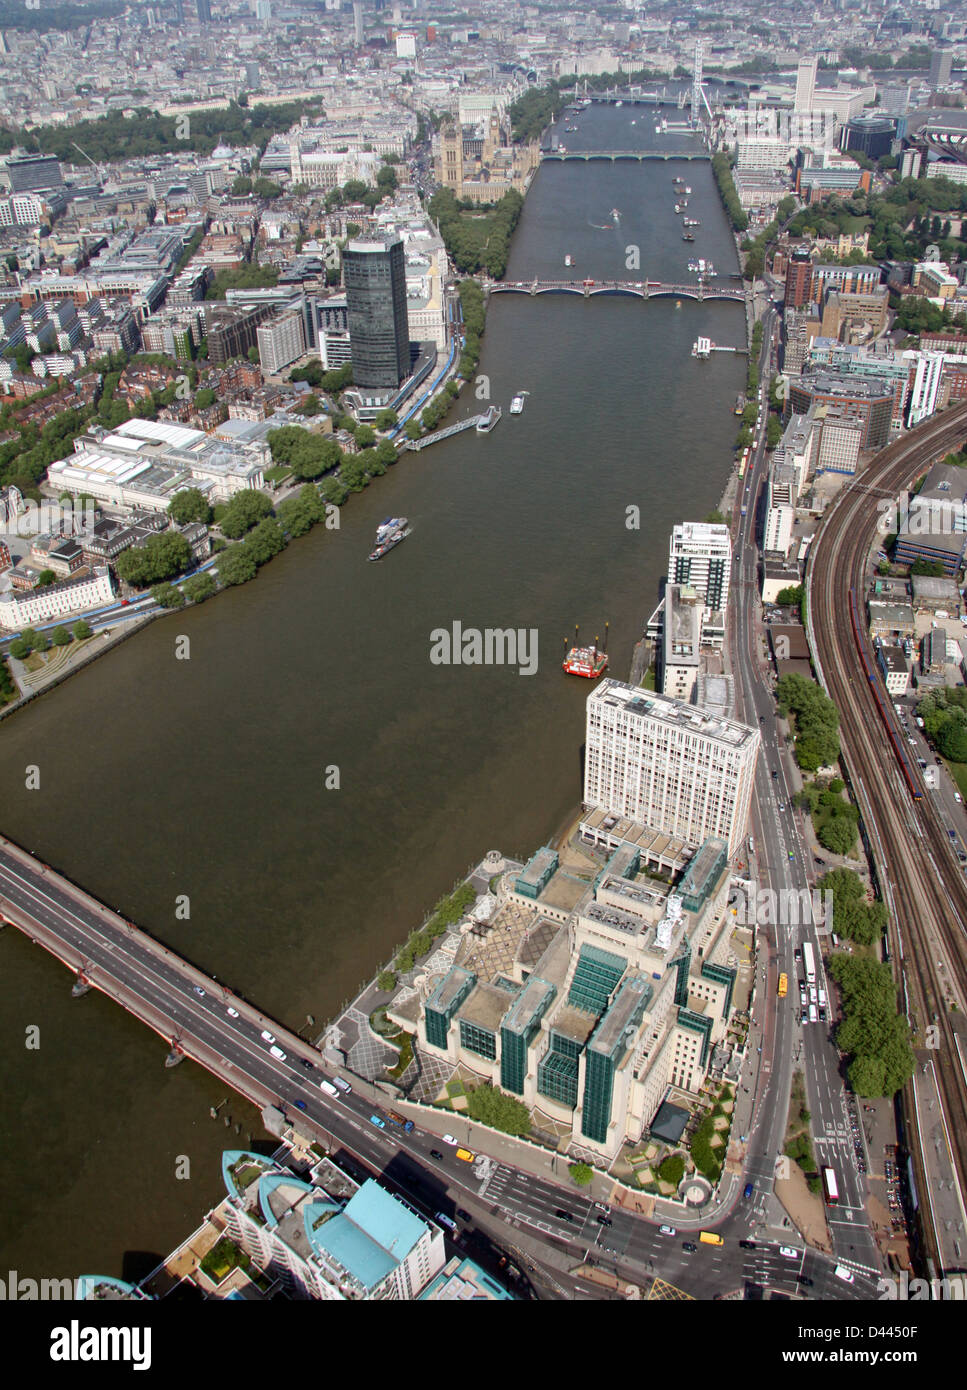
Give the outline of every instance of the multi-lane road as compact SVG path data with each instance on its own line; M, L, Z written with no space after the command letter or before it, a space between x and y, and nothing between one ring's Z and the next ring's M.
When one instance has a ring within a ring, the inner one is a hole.
M779 730L759 611L758 540L766 472L765 428L776 316L771 306L764 315L757 436L741 498L745 513L739 515L734 537L730 650L739 716L759 728L763 740L754 800L755 850L748 872L760 887L774 890L776 905L787 904L785 918L760 930L760 956L765 962L757 986L758 1010L768 1010L770 1071L761 1079L756 1118L750 1131L747 1174L770 1191L783 1147L793 1070L803 1071L817 1159L835 1169L841 1194L837 1208L828 1212L833 1251L843 1262L872 1271L881 1267L866 1208L867 1180L858 1168L847 1108L847 1093L831 1021L801 1024L797 982L804 974L795 953L806 940L813 944L818 974L822 978L822 954L808 899L817 875L792 803L793 783L785 742ZM779 972L787 973L791 991L784 1001L775 999Z

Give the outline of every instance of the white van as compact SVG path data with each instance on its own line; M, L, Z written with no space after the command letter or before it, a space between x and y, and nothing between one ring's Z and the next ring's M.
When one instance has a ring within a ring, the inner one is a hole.
M323 1080L320 1084L321 1090L330 1096L338 1098L339 1092L335 1085L327 1080Z
M854 1273L843 1265L837 1265L834 1270L835 1276L845 1282L850 1283L854 1283Z
M279 1047L273 1044L269 1050L271 1055L280 1060L286 1060L287 1054Z
M818 1020L818 1015L817 1006L814 1004L810 1004L809 1009L809 1023L816 1023Z
M821 1007L826 1007L827 1003L826 991L822 988L818 988L818 1005Z

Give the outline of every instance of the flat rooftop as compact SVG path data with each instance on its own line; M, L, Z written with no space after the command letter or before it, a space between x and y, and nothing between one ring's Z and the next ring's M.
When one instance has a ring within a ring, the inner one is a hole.
M597 704L619 708L632 715L669 725L681 731L720 741L739 748L759 739L758 731L735 721L713 716L709 712L668 697L614 680L605 680L588 696L588 712Z
M537 903L563 911L571 912L586 895L590 894L591 886L587 881L576 878L562 871L558 871L553 876L539 896Z
M456 1015L457 1020L474 1024L491 1031L496 1032L513 999L507 990L496 985L484 983L478 985L459 1008Z
M619 986L615 998L596 1029L590 1047L593 1051L611 1055L627 1036L635 1010L646 1007L653 993L651 983L642 975L636 972L625 977Z
M503 1019L502 1026L515 1033L523 1033L536 1014L546 1008L547 1001L554 997L555 991L551 984L536 975L532 974Z
M461 991L472 977L471 972L460 966L454 965L434 991L426 1005L445 1013Z
M517 876L517 880L524 882L536 888L543 876L556 868L558 861L557 853L544 846L536 852L530 859L522 872Z
M597 926L606 928L610 931L617 932L627 937L639 935L647 925L640 916L601 902L592 902L583 910L580 921L587 921Z

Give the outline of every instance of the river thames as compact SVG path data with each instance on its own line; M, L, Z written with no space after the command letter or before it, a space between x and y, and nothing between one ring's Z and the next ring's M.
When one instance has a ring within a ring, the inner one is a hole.
M489 436L466 433L402 461L341 511L339 532L318 529L270 563L254 581L191 612L164 619L0 725L1 830L290 1026L326 1021L457 879L491 847L527 856L577 808L587 683L561 674L560 657L576 622L590 638L610 620L611 675L623 679L666 568L669 532L676 520L701 520L719 501L731 467L735 396L745 381L743 356L690 357L696 336L743 345L745 315L737 304L610 297L494 295L479 369L504 417ZM1 933L4 1091L0 1265L40 1279L88 1272L137 1276L190 1232L221 1195L220 1149L262 1135L257 1113L232 1096L214 1123L208 1109L226 1096L225 1087L191 1063L165 1071L163 1042L96 992L72 1001L70 973L13 929ZM689 258L712 258L726 283L738 260L708 163L546 163L537 174L515 237L507 277L685 280ZM430 632L453 625L537 630L539 662L532 676L508 667L432 665ZM654 112L626 107L588 112L568 147L628 148L654 141ZM411 519L413 536L378 565L365 561L379 520L401 512ZM683 243L671 182L679 172L692 187L688 213L701 221L694 244ZM451 419L481 408L467 387ZM511 395L528 391L522 416L506 413ZM26 765L40 767L40 790L25 790ZM176 896L189 895L190 920L175 919ZM25 1029L40 1025L40 1048L25 1048ZM176 638L190 638L190 660L175 659ZM339 789L326 790L326 768L339 767ZM175 1177L180 1156L190 1159L190 1179ZM637 506L641 529L625 524Z

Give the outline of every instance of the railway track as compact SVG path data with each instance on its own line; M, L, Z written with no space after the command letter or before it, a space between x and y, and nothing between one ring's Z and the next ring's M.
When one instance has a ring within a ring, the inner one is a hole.
M891 910L892 957L898 969L916 1045L927 1045L926 1028L937 1028L940 1047L934 1055L942 1105L954 1150L952 1158L963 1193L967 1191L967 1086L959 1063L942 959L962 1009L967 998L967 884L930 797L914 802L902 777L896 755L883 728L853 635L849 607L850 588L855 588L858 604L863 602L868 557L883 497L895 497L939 457L960 447L967 432L967 404L936 417L880 453L858 483L847 487L831 508L811 552L807 577L811 641L826 689L839 710L843 755L870 838L879 877ZM937 1268L950 1267L935 1231L926 1230L925 1242ZM911 1146L919 1195L924 1197L929 1179L919 1146ZM912 1082L904 1095L909 1133L917 1132Z

